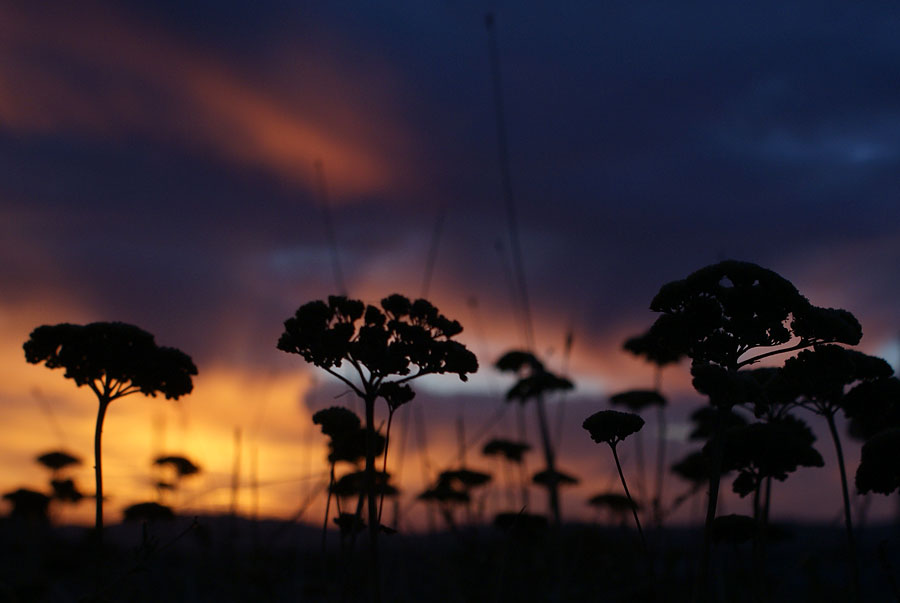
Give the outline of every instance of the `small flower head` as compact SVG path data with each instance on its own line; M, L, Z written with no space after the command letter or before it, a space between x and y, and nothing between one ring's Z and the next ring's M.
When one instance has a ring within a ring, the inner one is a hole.
M610 410L603 410L592 415L583 421L583 428L589 432L593 440L598 443L607 443L612 447L630 435L639 431L644 426L644 420L636 414Z

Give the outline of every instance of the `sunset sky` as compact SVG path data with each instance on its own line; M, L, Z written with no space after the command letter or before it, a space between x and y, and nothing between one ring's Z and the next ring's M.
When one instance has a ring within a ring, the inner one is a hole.
M191 355L199 369L194 393L176 402L132 397L113 403L105 422L104 464L111 517L127 504L155 498L150 460L159 453L186 454L205 469L169 502L202 511L227 511L236 427L242 428L240 510L250 514L255 458L260 515L290 517L323 477L326 441L309 417L319 407L354 403L337 383L274 347L285 321L300 304L335 293L334 259L314 163L321 161L341 272L350 295L373 303L391 293L422 294L429 249L437 249L428 298L466 328L460 339L478 354L483 369L468 384L444 377L416 382L427 430L430 471L457 464L457 424L463 416L470 467L495 470L474 439L499 408L510 380L490 368L501 352L526 344L511 293L510 239L501 190L485 13L495 10L513 185L538 352L577 383L563 408L551 400L551 416L562 416L560 466L584 482L565 494L567 516L590 517L585 498L615 484L612 462L579 425L617 390L651 385L652 369L621 351L622 341L653 323L649 302L662 284L726 258L757 262L789 278L814 304L851 310L864 326L862 349L900 365L900 37L900 6L767 1L739 7L713 2L441 2L59 2L0 2L0 489L45 488L47 475L32 459L41 452L63 447L85 459L76 473L81 489L91 492L94 397L55 371L26 364L21 345L38 324L116 320L133 323ZM831 444L819 431L826 469L802 470L774 492L775 515L829 520L838 517L840 498ZM664 380L672 400L672 456L684 450L685 417L698 404L684 365L668 370ZM409 499L422 489L421 450L410 430L400 484ZM515 434L515 408L510 408L491 435ZM90 504L62 513L70 521L90 518ZM563 354L566 332L574 334L570 359ZM859 447L850 443L849 465L854 472ZM319 522L318 502L303 517ZM537 512L544 510L542 493L532 493ZM541 468L537 452L530 453L529 468Z

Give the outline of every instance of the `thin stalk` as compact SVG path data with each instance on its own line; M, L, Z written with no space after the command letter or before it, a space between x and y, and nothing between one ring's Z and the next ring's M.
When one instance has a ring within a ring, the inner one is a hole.
M386 429L385 442L382 471L385 481L385 485L382 489L380 497L378 512L378 519L380 525L386 489L387 475L386 469L389 443L390 441L390 433L394 411L393 409L389 409L389 415Z
M332 496L332 491L335 481L335 463L332 461L330 468L330 475L329 484L326 502L325 516L324 520L322 536L322 549L323 559L326 552L326 540L330 507L330 503Z
M641 540L642 548L648 564L652 571L652 565L650 567L649 552L638 515L636 506L627 486L615 445L610 444L616 465L626 496L629 501L637 529Z
M535 400L543 450L548 470L551 476L555 476L556 472L555 463L555 456L550 437L543 397L544 396L538 395ZM559 500L559 489L557 480L551 479L548 485L549 505L556 526L561 525L561 516Z
M664 497L664 480L666 465L666 444L667 428L665 407L661 404L657 409L657 424L658 428L657 437L657 469L655 495L653 502L653 511L655 522L659 527L662 523L662 508Z
M717 408L716 424L712 440L712 453L706 517L704 527L704 540L696 590L693 597L694 601L707 601L710 594L709 589L712 540L712 528L715 517L719 495L719 490L724 451L724 422L721 409Z
M108 397L102 396L99 401L99 406L95 429L94 447L95 463L95 501L96 505L95 510L96 563L96 587L99 594L102 578L103 552L103 497L102 474L102 462L101 445L102 427L106 411L110 401Z
M847 533L849 553L849 567L851 578L852 595L854 601L860 601L860 583L859 568L850 507L848 486L843 454L839 436L835 424L833 411L825 414L836 452L840 472L843 501L845 525Z
M365 477L368 511L370 543L369 569L370 585L370 597L373 603L380 603L381 599L377 542L379 529L377 500L376 496L375 467L375 432L374 405L376 397L370 394L365 397L366 427L366 454Z
M764 573L761 562L762 558L762 541L765 528L763 524L763 514L761 500L761 495L763 483L757 479L757 484L753 496L753 515L755 530L753 537L752 549L754 584L754 592L755 600L762 602L764 598L765 589L764 584Z
M637 491L642 502L646 503L648 498L646 484L646 467L644 449L643 432L639 431L634 434L635 438L636 463L637 467Z

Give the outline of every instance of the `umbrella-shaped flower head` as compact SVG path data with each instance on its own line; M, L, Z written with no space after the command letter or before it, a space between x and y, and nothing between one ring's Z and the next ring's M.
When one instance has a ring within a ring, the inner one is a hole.
M900 429L895 428L886 430L874 436L863 445L860 464L857 470L855 482L857 489L861 494L875 492L887 495L892 493L900 487Z
M160 456L154 460L154 465L165 466L169 466L173 467L179 479L180 478L197 474L201 471L200 467L195 464L184 456L172 455L168 456Z
M575 477L560 471L554 471L544 470L535 474L532 479L535 484L547 487L557 484L566 485L577 485L580 481Z
M596 413L584 420L583 427L589 432L592 439L598 443L607 443L612 446L625 439L630 435L639 431L644 426L644 420L636 414L611 410L604 410Z
M67 467L81 464L81 459L63 451L54 451L37 456L36 460L42 465L56 472Z
M530 450L531 446L527 443L501 439L491 439L483 448L482 453L488 456L501 455L511 462L519 463L522 461L524 453Z

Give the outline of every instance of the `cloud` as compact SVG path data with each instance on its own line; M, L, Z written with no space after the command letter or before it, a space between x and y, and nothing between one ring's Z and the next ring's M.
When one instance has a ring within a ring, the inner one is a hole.
M0 68L0 126L24 134L74 134L121 144L136 136L183 146L242 167L261 169L290 184L314 190L313 161L324 161L332 193L340 199L368 195L404 184L396 164L386 160L386 149L396 156L406 153L403 124L382 105L381 110L370 101L392 95L393 77L385 70L367 73L363 81L372 88L368 99L353 88L354 76L343 65L340 75L329 74L328 57L318 57L316 66L294 76L302 80L293 94L278 93L277 86L247 75L237 61L227 59L129 18L108 6L86 3L75 11L56 4L50 11L3 3L5 25L0 36L0 47L8 58ZM358 128L360 121L381 125Z

